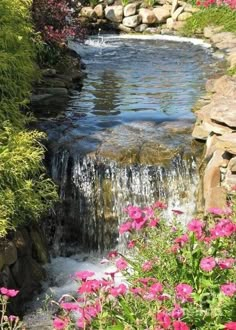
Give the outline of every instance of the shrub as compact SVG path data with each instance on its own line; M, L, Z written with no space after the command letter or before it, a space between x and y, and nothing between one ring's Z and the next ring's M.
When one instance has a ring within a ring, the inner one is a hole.
M26 109L31 90L32 81L37 75L37 71L34 63L35 55L32 38L32 28L30 16L30 0L11 0L0 0L0 7L0 92L1 96L0 103L0 237L6 235L9 230L38 219L40 215L51 206L56 197L56 192L55 187L52 182L43 176L44 168L42 163L44 156L44 149L39 141L45 136L43 134L35 131L31 132L24 129L24 125L29 121L29 117L25 116L22 109Z
M166 329L182 330L193 329L235 329L236 323L236 290L235 257L236 247L235 240L236 226L229 208L225 210L213 209L205 221L198 219L193 219L188 223L187 228L177 221L179 210L174 210L177 219L171 223L160 219L160 209L166 206L158 201L154 206L142 209L135 207L128 207L127 212L131 219L120 226L120 234L129 235L130 240L126 246L133 251L126 256L122 256L115 251L109 253L108 258L113 260L116 268L106 279L98 280L92 278L94 273L88 271L78 272L74 276L79 285L77 290L78 296L70 300L65 296L60 302L61 312L54 321L54 329L105 329L109 330L130 329L147 329L151 330ZM120 273L124 275L122 284L116 282L116 273Z

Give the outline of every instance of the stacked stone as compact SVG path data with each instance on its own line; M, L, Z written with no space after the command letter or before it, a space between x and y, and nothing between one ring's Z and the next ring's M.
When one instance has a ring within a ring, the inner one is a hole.
M224 208L226 205L226 194L232 191L232 187L236 187L236 76L225 75L217 79L207 81L206 88L209 98L206 105L200 108L196 113L197 119L193 133L193 137L199 140L206 141L206 147L204 159L205 167L203 175L203 198L206 210L212 207ZM209 27L204 29L204 36L209 39L215 48L222 51L231 69L236 67L236 35L229 32L220 32L223 28L211 28Z
M184 21L191 16L195 12L199 10L191 5L179 0L159 0L159 4L152 7L147 7L143 2L133 2L125 6L121 5L113 5L109 6L101 3L94 7L81 7L80 12L80 19L84 22L89 22L93 24L98 24L112 23L114 28L116 28L121 31L128 32L145 32L143 31L157 33L163 32L164 33L171 30L178 30L183 27Z
M40 288L40 283L45 277L45 271L42 266L44 264L49 260L45 239L39 228L35 227L31 227L30 229L23 228L16 231L11 239L7 240L2 240L0 248L0 287L6 287L12 289L17 289L21 291L12 301L11 306L13 313L21 313L22 303L32 298L33 293Z

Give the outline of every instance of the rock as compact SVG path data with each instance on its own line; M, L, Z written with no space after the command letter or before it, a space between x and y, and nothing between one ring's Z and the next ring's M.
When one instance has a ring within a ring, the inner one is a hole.
M32 94L30 97L30 102L33 103L38 103L44 100L46 100L51 97L51 94L36 94L38 95Z
M11 265L15 263L17 259L17 250L14 243L10 241L6 244L4 251L4 262L7 266Z
M207 140L207 138L209 134L209 132L201 125L203 124L195 124L192 134L192 136L196 139L203 140Z
M104 16L104 12L103 5L101 4L97 4L94 8L94 12L95 12L97 17L99 18L103 18Z
M119 24L118 27L119 30L123 32L128 33L132 32L132 28L126 26L122 24Z
M234 99L230 98L226 96L221 96L223 97L218 97L214 103L213 101L210 105L210 118L216 122L225 124L230 127L235 128L236 128L236 98Z
M67 96L68 94L68 90L65 88L58 88L60 87L56 88L48 87L49 88L44 87L46 88L37 88L37 93L40 94L47 94L61 96Z
M207 165L204 174L203 183L204 191L203 195L205 199L206 200L210 198L210 193L211 189L216 187L220 187L221 182L221 178L220 167L223 162L223 157L224 151L220 150L216 150L213 155L213 156Z
M0 251L0 272L5 264L5 259L4 252L2 251Z
M45 239L42 233L39 228L35 227L31 227L30 234L30 236L32 240L32 255L35 259L37 261L42 264L44 264L48 262L49 260L49 256Z
M215 44L225 41L223 42L233 42L231 41L235 40L235 34L231 32L218 32L220 33L213 34L210 38L211 41Z
M118 22L118 23L122 22L123 16L123 6L119 5L118 6L114 6L106 7L105 10L105 17L109 20L113 22Z
M11 271L12 274L15 280L17 285L20 289L20 293L19 295L20 297L23 301L29 299L30 295L32 297L33 292L41 287L40 282L45 279L45 272L43 268L33 259L29 256L25 256L18 259L16 263L12 266Z
M174 25L174 21L172 17L171 17L167 19L166 24L167 28L171 30L173 29Z
M57 73L55 69L48 68L46 69L41 70L43 76L46 77L51 77L51 78L56 76L56 72Z
M236 185L236 177L235 173L233 174L234 173L230 173L232 172L228 170L226 173L224 183L223 183L226 188L230 191L231 191L232 187Z
M172 2L171 15L173 18L173 13L175 12L178 6L178 0L173 0Z
M131 28L134 28L138 26L142 19L141 18L139 15L135 15L133 16L125 17L123 20L123 25Z
M131 3L127 5L124 8L124 16L126 17L135 15L137 11L137 3Z
M148 27L148 25L146 24L142 24L138 25L135 29L136 32L144 32Z
M157 22L157 19L153 11L149 9L143 8L142 7L139 11L139 15L140 15L142 19L142 23L147 24L153 24Z
M222 209L226 208L227 204L227 195L226 190L223 186L219 187L210 188L206 197L205 202L205 212L206 212L211 208L218 208Z
M225 76L220 77L219 79L214 80L214 86L212 90L212 92L214 92L224 96L231 97L235 98L236 88L236 80L233 78L225 75Z
M145 32L153 34L160 34L161 32L161 28L159 27L148 27L145 31Z
M171 13L172 5L168 4L166 4L162 6L162 8L169 11L170 17L171 15ZM158 6L158 8L159 8L159 7Z
M184 21L174 21L173 28L173 30L178 31L182 29L185 23Z
M163 7L158 7L153 9L153 13L154 13L157 19L158 24L159 23L163 23L167 21L166 20L169 16L170 18L170 11L167 9L161 8Z
M182 12L178 17L178 21L185 21L189 18L192 17L192 14L188 12Z
M234 40L230 41L222 41L218 43L215 44L215 47L221 50L225 50L230 49L236 47L236 37Z
M227 59L228 63L229 61L230 67L231 68L232 68L236 66L236 52L231 54L230 54Z
M228 169L232 172L236 172L236 157L232 157L234 158L231 158L228 165Z
M236 155L236 133L228 133L230 134L226 134L217 137L216 146L219 150L220 149L224 150L232 154Z
M92 7L82 7L80 12L80 16L88 18L97 18L97 15L95 11Z
M224 27L222 26L216 27L212 26L208 26L204 28L203 33L205 38L210 38L215 34L221 31Z
M17 230L14 235L13 241L17 249L17 253L19 257L29 255L33 254L32 253L32 243L30 239L28 231L24 228L23 229Z
M184 11L190 13L195 13L199 11L201 9L192 6L191 4L187 3L184 5Z
M184 8L185 7L180 7L178 8L173 12L171 16L172 16L173 20L177 20L180 14L183 12Z

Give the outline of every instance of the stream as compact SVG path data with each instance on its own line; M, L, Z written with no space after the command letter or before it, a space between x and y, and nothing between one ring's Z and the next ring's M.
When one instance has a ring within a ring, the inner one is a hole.
M106 255L106 251L122 244L118 234L118 225L126 219L124 208L129 205L147 206L152 204L157 200L165 200L170 208L166 215L171 217L171 209L183 210L182 221L189 221L195 210L195 196L198 179L196 157L198 148L191 139L191 133L195 117L191 110L195 103L204 92L205 81L216 73L218 60L212 56L212 49L200 40L158 36L121 36L105 35L88 39L84 45L74 42L69 46L79 53L86 64L86 75L81 91L74 91L64 109L53 115L42 113L38 127L48 134L49 159L48 164L51 175L60 188L61 204L50 217L48 229L53 258L51 264L47 265L48 282L45 286L46 292L58 298L66 292L72 292L75 288L69 275L79 270L93 270L100 276L107 266L99 264L97 256Z

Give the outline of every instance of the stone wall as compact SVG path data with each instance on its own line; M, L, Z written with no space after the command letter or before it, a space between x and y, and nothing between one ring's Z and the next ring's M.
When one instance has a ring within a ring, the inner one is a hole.
M183 27L184 22L187 18L191 17L193 13L199 10L199 9L192 6L192 5L180 0L159 0L157 5L153 7L147 6L145 2L138 1L130 3L124 6L122 5L108 5L103 2L94 7L84 7L78 4L79 19L82 23L90 27L105 29L110 28L116 29L125 32L138 32L163 33L169 33L172 31L178 30Z
M233 76L225 75L217 79L207 81L206 86L207 95L204 98L204 103L196 113L197 118L194 130L192 135L196 139L205 141L205 150L201 170L203 177L200 192L201 199L199 205L207 211L210 207L225 208L227 204L227 194L230 194L236 186L236 75ZM209 27L204 29L204 37L208 39L216 49L222 51L225 57L228 62L229 68L233 69L236 65L236 35L229 32L220 32L221 28L213 28Z
M9 306L11 310L10 311L14 313L21 314L22 312L23 304L28 300L32 298L33 294L40 290L41 286L41 282L45 277L45 272L42 265L49 261L49 257L46 242L43 234L38 226L30 226L32 227L19 229L15 232L10 234L8 239L1 239L0 252L0 287L5 287L20 290L20 293L14 298Z

